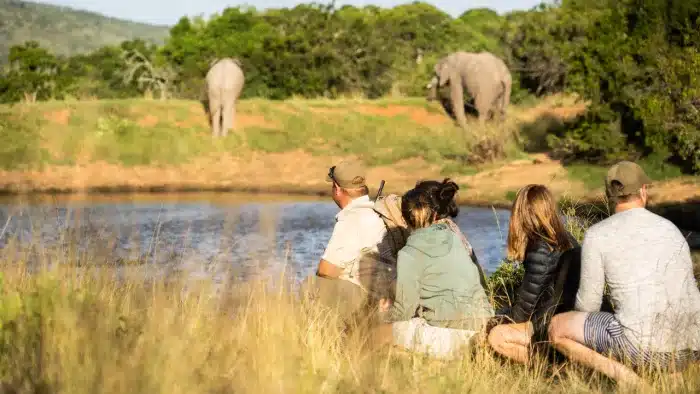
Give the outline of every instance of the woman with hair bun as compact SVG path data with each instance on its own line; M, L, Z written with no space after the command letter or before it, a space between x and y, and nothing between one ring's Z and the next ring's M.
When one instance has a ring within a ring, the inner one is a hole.
M397 261L396 293L394 303L389 307L385 301L391 334L392 342L409 350L427 352L436 356L448 356L464 345L471 343L484 328L494 312L481 281L481 271L471 258L472 250L461 234L453 230L445 219L456 216L456 205L451 205L458 188L454 182L446 180L437 185L426 182L419 183L416 187L404 194L401 200L401 212L410 232L405 246L399 251Z
M472 246L464 234L453 219L457 217L459 213L459 207L456 202L455 196L460 187L449 178L445 178L442 182L431 180L425 181L421 181L416 184L415 189L422 190L435 195L438 204L436 222L439 223L445 223L452 231L456 233L462 242L469 251L471 261L475 264L479 271L479 276L482 287L487 288L486 277Z

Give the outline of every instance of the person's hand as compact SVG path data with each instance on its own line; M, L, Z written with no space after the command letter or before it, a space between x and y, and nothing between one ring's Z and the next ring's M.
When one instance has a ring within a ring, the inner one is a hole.
M391 302L389 299L383 298L381 299L380 299L378 303L379 311L382 312L387 312L391 306Z

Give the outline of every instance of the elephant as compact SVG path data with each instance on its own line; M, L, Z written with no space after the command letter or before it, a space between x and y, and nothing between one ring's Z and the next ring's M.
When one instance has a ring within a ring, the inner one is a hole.
M212 133L214 137L223 136L225 137L234 124L236 104L244 86L245 81L241 63L238 59L232 58L224 58L212 61L209 70L206 75L206 84L208 100L207 107L207 111L211 121Z
M501 119L505 118L510 99L512 84L512 75L503 60L489 52L472 52L456 51L442 58L434 65L434 75L427 87L429 91L427 99L432 100L438 97L438 89L450 83L450 96L449 103L443 102L443 107L456 118L458 123L462 128L466 128L466 122L464 98L464 87L473 99L475 108L478 113L478 119L482 123L498 114ZM446 105L451 103L451 109Z

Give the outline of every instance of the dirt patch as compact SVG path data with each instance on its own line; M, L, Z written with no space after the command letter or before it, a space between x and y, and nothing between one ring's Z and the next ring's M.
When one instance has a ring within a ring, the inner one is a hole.
M693 181L671 180L672 181L659 182L652 185L649 191L650 201L655 203L658 201L686 201L700 197L700 181L691 182Z
M138 124L142 127L152 127L158 124L159 120L159 118L153 115L146 115L145 117L141 118L138 122Z
M434 125L444 124L449 121L447 117L442 115L429 112L426 109L408 106L399 106L397 105L384 107L363 105L356 107L356 111L365 114L373 115L377 116L394 117L398 115L402 115L407 114L414 123L427 126Z
M541 158L522 160L506 164L494 169L486 170L470 176L457 177L456 181L461 184L465 184L469 186L464 193L460 191L463 196L479 199L494 200L505 200L507 193L516 191L527 184L545 184L556 196L569 195L582 196L587 192L583 183L579 181L569 179L567 171L559 162Z
M178 121L174 122L174 125L181 128L202 127L209 127L208 120L205 113L198 113L200 114L193 115L182 121Z
M299 150L285 153L250 152L234 155L220 154L199 158L183 165L167 167L143 166L127 167L101 162L91 162L80 160L75 166L48 166L40 171L0 171L0 189L7 191L43 191L58 190L75 191L98 189L142 190L158 188L168 190L205 190L226 189L275 191L282 192L328 193L329 189L324 177L330 166L347 156L316 156ZM565 168L559 162L530 159L507 164L469 176L457 176L441 173L440 167L426 162L421 158L412 158L389 165L369 168L368 178L371 194L375 193L380 181L386 180L385 193L402 193L413 187L419 179L439 179L450 176L463 187L457 196L463 203L509 205L508 193L515 192L528 183L546 184L557 197L567 196L578 199L598 199L601 194L600 190L588 190L581 182L569 179ZM700 189L697 183L679 180L656 184L650 192L653 203L686 201L700 196Z
M320 107L314 107L313 106L309 107L309 112L320 114L341 114L347 112L343 110L338 108Z
M431 179L442 179L439 166L428 163L422 158L411 158L402 160L391 165L375 167L370 169L368 175L369 181L378 184L382 180L386 181L385 189L390 192L402 192L414 187L417 181Z
M279 123L269 121L263 116L259 115L239 114L235 117L234 123L234 127L240 127L244 128L249 127L258 127L275 129L279 129L280 127Z
M586 111L587 107L585 103L580 103L572 106L568 106L553 108L548 111L558 117L565 119L569 119L578 116L582 114Z
M259 115L245 114L241 114L240 111L236 115L234 121L234 128L259 127L274 129L278 129L281 128L278 123L269 121L263 116ZM178 121L174 122L175 126L183 128L198 127L203 127L208 128L209 126L208 120L205 114L201 111L195 115L195 111L190 111L193 115L182 121Z
M545 103L523 111L516 115L519 121L524 122L533 122L542 117L547 115L562 119L570 119L580 115L586 111L587 107L586 103L578 103L562 106L552 106L552 104Z
M279 110L284 113L292 115L296 115L300 113L299 112L296 108L291 105L287 104L286 104L278 107Z
M427 126L438 125L449 123L449 117L446 115L437 114L429 112L424 109L416 109L411 112L411 119L416 123Z
M67 125L69 121L71 113L70 109L61 109L63 110L54 111L44 114L44 118L54 123L61 125Z
M356 111L361 113L380 116L393 117L398 115L407 113L411 108L404 106L390 105L385 107L373 106L362 105L357 107L356 106Z

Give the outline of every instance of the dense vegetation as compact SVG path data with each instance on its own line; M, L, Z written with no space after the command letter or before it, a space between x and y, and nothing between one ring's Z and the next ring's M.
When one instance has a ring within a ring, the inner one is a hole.
M168 28L164 26L155 26L107 17L95 13L76 10L70 8L18 0L0 0L0 63L4 63L12 46L21 44L29 40L34 40L54 53L68 56L96 50L105 45L114 45L126 40L140 38L150 42L162 43L168 35Z
M212 58L234 55L242 60L246 74L244 96L265 98L362 96L373 98L390 95L421 96L435 60L452 50L491 51L504 58L514 72L514 103L524 98L560 92L574 92L590 102L590 110L574 122L549 132L538 148L550 150L564 158L600 163L626 158L636 159L645 156L678 164L690 172L700 171L700 0L564 0L559 3L501 15L487 9L468 10L456 19L428 4L416 2L391 8L343 6L339 8L315 4L303 4L290 9L274 9L263 12L244 7L228 8L208 20L183 18L173 27L164 45L158 47L136 39L68 58L58 57L32 41L12 48L0 87L0 101L9 102L67 98L121 98L150 93L159 97L201 98L203 77Z

